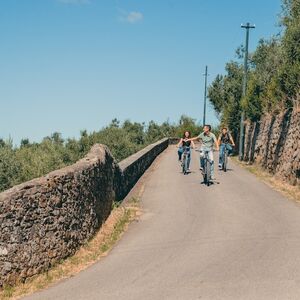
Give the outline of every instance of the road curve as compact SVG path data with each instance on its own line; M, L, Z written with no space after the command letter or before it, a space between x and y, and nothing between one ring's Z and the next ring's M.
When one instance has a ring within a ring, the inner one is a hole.
M24 299L61 300L65 299L112 300L197 299L257 299L261 300L272 299L300 299L300 207L273 190L246 171L230 162L230 170L226 173L216 173L219 183L209 187L200 184L200 173L198 169L198 153L193 152L192 173L186 176L181 174L174 147L169 147L156 161L157 167L153 169L147 181L142 199L143 214L138 222L131 225L128 231L108 256L91 267L72 278L64 281L42 292L37 293Z

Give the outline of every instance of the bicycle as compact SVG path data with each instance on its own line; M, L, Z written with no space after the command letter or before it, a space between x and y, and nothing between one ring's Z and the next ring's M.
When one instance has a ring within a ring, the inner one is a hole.
M201 152L203 151L204 153L204 157L202 158L203 162L203 168L202 172L203 178L203 183L208 186L212 183L211 176L211 160L209 158L209 154L208 156L209 151L205 150L202 150L200 149L195 151Z
M227 172L227 167L228 161L229 151L227 147L227 143L226 142L225 147L222 158L222 165L221 167L224 172Z
M190 153L188 152L190 152L190 148L188 147L184 147L183 151L182 166L182 172L184 175L188 174L188 161L189 157L188 157Z
M225 148L223 153L222 162L222 170L225 172L227 172L227 168L228 156L228 150L225 144Z

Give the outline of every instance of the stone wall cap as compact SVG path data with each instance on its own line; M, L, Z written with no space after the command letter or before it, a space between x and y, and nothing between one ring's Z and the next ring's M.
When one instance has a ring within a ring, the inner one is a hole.
M147 146L141 150L136 153L135 153L121 161L119 164L120 169L123 171L135 161L142 157L146 154L152 149L157 146L164 143L170 139L168 138L164 138L160 140Z

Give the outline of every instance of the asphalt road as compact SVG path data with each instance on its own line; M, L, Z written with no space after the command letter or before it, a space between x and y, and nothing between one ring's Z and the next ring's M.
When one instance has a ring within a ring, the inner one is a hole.
M185 176L181 174L175 147L170 147L159 158L147 181L142 199L143 214L138 222L131 225L128 231L108 256L88 269L79 274L27 299L75 300L80 299L122 300L187 299L263 299L300 299L300 207L271 189L252 175L231 162L227 173L215 173L219 183L208 187L200 184L201 178L198 168L198 153L193 151L192 173Z

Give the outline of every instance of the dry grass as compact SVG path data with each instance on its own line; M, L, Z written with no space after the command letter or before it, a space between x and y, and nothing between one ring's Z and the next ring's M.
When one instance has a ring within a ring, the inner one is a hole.
M0 299L18 299L22 296L27 295L42 289L46 288L62 279L70 277L85 269L89 266L108 254L108 253L126 230L130 222L136 219L139 214L139 198L132 197L121 206L115 205L110 216L95 236L73 256L68 258L55 266L49 271L34 277L28 280L23 284L19 284L13 287L9 286L4 286L3 290L0 293Z
M256 164L248 164L245 162L241 162L235 157L232 159L238 164L256 176L261 180L271 187L277 191L281 193L286 197L290 199L300 203L300 187L299 185L295 186L292 185L287 183L266 171L260 166Z

